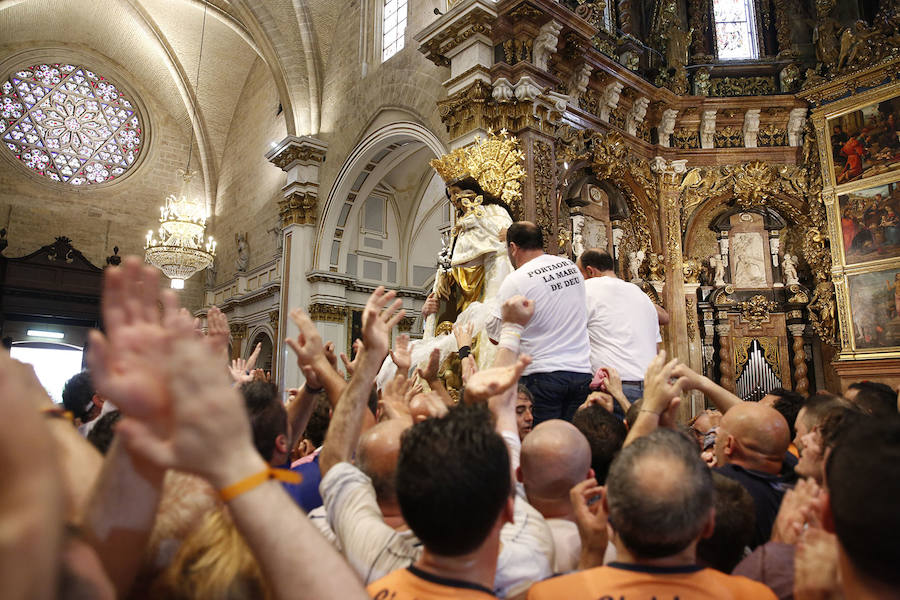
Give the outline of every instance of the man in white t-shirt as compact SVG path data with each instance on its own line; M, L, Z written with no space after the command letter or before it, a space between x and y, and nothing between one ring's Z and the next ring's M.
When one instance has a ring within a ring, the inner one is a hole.
M523 221L514 223L507 231L506 236L509 258L516 270L505 278L499 290L493 318L487 325L491 340L500 340L501 308L503 302L512 296L521 295L535 303L535 314L521 332L520 353L530 355L533 361L524 371L521 381L533 395L533 426L550 419L559 418L571 421L575 412L588 395L591 376L590 359L590 346L587 333L587 314L584 281L577 267L568 258L544 254L541 230L535 224Z
M622 380L623 392L632 403L642 396L644 374L649 364L657 355L657 344L661 341L659 325L662 316L648 296L636 285L619 279L614 273L614 260L606 251L591 248L578 257L577 264L585 279L588 313L587 329L590 342L590 361L593 372L602 367L614 367Z

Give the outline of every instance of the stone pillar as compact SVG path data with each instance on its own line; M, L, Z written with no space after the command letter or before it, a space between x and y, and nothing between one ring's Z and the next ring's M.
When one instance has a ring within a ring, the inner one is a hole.
M809 393L809 382L807 377L808 371L806 364L806 357L804 347L804 334L806 325L802 323L790 324L787 326L791 334L793 341L793 371L794 391L805 396Z
M486 136L486 129L482 121L484 117L482 107L475 106L485 90L490 95L492 79L490 70L494 62L494 47L491 35L498 16L495 2L491 0L459 0L445 13L416 35L414 39L419 43L419 50L429 60L437 65L450 68L450 78L443 83L450 101L460 101L473 111L474 122L464 131L457 131L450 126L453 149L470 144L475 135Z
M305 274L313 268L316 226L318 222L318 202L319 170L328 146L317 138L288 136L266 154L266 159L286 172L287 183L282 189L282 197L278 203L283 237L282 250L282 270L279 326L273 352L273 358L278 376L278 384L281 389L298 385L303 381L302 375L287 347L280 342L289 335L296 335L295 331L289 328L290 319L286 317L292 308L300 307L308 311L309 287Z
M242 357L243 344L247 334L247 328L246 324L239 324L233 323L229 325L230 330L231 342L229 346L229 358L233 360Z
M665 272L664 304L670 315L668 343L666 349L670 358L678 358L685 362L690 362L690 349L688 341L688 326L685 299L686 293L683 274L684 264L681 236L681 198L679 186L686 170L686 159L667 161L658 155L651 164L652 170L657 176L659 213L659 221L664 244ZM689 408L684 404L681 413L682 418L689 414Z

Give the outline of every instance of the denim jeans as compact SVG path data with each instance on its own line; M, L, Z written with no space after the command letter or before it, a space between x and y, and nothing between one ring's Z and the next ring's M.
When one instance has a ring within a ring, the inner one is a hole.
M622 386L623 392L626 397L632 404L642 397L643 393L643 382L639 383L623 383ZM614 413L624 419L624 413L618 403L616 403Z
M577 409L585 400L590 391L589 386L593 376L589 373L581 373L562 371L530 374L522 377L521 381L531 393L534 399L532 413L535 427L541 422L552 419L564 419L570 422Z

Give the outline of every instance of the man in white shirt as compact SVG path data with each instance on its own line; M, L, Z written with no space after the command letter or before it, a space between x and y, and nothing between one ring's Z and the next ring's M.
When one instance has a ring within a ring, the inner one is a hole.
M629 401L633 402L642 396L644 374L649 364L657 356L657 345L661 340L659 324L665 315L659 312L648 296L636 285L619 279L614 273L614 260L606 251L591 248L578 257L577 264L585 279L588 317L587 329L590 342L590 364L594 372L601 367L612 367L617 370L622 381L622 389Z
M533 223L523 221L512 224L506 234L509 258L516 270L505 278L500 288L493 318L486 324L492 340L499 341L501 320L500 309L504 301L513 296L521 295L535 303L534 317L520 330L521 339L520 352L531 356L532 362L525 370L521 380L533 395L533 426L553 418L571 419L588 394L591 377L590 348L587 332L587 316L584 281L577 267L568 258L544 254L541 230Z

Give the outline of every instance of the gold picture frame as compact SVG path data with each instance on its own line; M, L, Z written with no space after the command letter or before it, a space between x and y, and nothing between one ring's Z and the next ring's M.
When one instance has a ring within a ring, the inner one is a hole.
M841 323L842 327L846 326L846 334L849 344L841 353L841 359L884 358L900 356L900 261L895 261L894 265L867 265L848 270L835 286L840 286L846 310L847 323Z
M840 194L861 187L868 187L900 178L900 82L895 81L887 85L860 93L824 106L814 112L813 117L818 135L823 169L823 183Z

